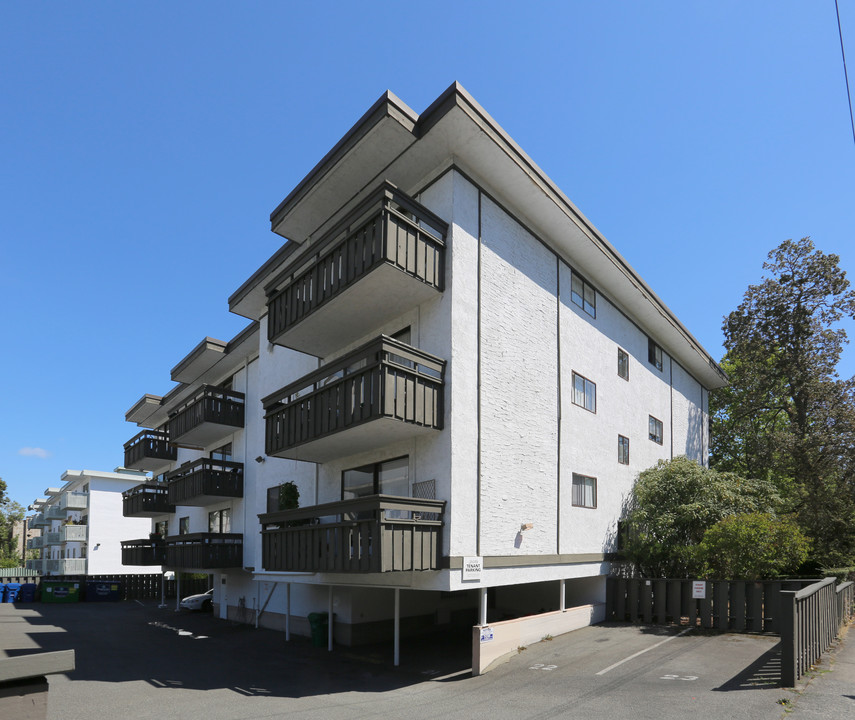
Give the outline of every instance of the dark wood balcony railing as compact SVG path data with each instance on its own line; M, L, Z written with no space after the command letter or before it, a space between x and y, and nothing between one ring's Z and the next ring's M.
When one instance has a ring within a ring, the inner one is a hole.
M444 501L376 495L362 498L259 515L262 526L262 567L268 571L309 572L369 573L436 569L441 555L441 532ZM321 518L334 518L333 522L317 522Z
M301 264L287 275L276 278L268 291L268 340L276 343L282 335L376 268L386 264L438 291L444 290L444 255L447 224L431 212L399 191L391 183L384 183L377 192L316 243L315 259L309 265ZM399 299L406 302L406 295Z
M169 438L166 432L158 430L144 430L124 444L124 465L128 468L138 468L148 469L177 459L177 449L169 444Z
M167 567L203 569L242 567L243 556L242 551L243 535L226 533L191 533L166 537L166 563Z
M202 425L209 424L225 426L220 432L227 435L229 427L240 428L244 427L244 411L245 397L243 393L210 386L203 385L197 393L171 414L167 424L167 434L173 442L184 440ZM202 445L212 438L205 437Z
M267 454L286 456L290 449L357 426L363 423L384 418L423 428L440 430L443 426L443 381L445 361L387 336L382 336L344 357L320 368L262 400L265 409Z
M146 482L138 485L123 492L123 517L153 517L174 512L174 505L169 502L168 495L168 484L161 482Z
M204 505L226 497L239 498L243 497L243 464L234 462L209 459L200 459L167 474L169 504L176 505Z
M136 540L121 541L122 551L122 564L142 566L154 565L161 566L166 564L166 546L163 540L155 539L138 539Z

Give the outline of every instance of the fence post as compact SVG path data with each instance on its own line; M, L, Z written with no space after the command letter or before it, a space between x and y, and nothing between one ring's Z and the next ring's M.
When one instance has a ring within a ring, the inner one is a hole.
M786 591L782 590L780 594L780 622L781 652L781 673L782 685L789 687L795 686L797 678L796 657L797 629L796 602L795 597L798 591Z

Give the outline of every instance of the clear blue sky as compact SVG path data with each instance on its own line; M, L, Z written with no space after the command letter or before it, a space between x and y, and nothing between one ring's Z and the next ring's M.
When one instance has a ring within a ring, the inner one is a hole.
M467 89L600 229L716 358L722 356L721 318L737 306L748 284L758 282L766 254L785 239L811 235L819 248L838 255L855 281L855 157L833 0L798 1L632 2L375 2L5 2L0 9L0 298L3 307L0 364L0 470L13 498L26 506L67 468L112 469L123 462L122 444L137 432L123 414L144 393L164 394L170 389L169 370L206 335L229 340L247 321L228 313L226 298L280 245L269 229L268 214L388 87L419 113L455 79ZM855 81L855 0L840 0L844 36ZM855 375L855 349L848 349L840 373Z

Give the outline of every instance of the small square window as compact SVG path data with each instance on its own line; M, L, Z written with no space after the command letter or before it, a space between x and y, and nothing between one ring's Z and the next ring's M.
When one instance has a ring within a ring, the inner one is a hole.
M629 438L618 434L618 462L625 465L629 465Z
M618 347L617 364L618 376L625 380L629 381L629 357L628 353Z
M179 535L189 534L189 516L179 518Z
M648 341L648 361L660 371L663 369L663 352L661 347L650 338Z
M594 288L573 272L571 279L571 298L572 302L580 307L587 313L595 318L596 316L596 292Z
M573 390L572 402L592 412L596 413L596 384L575 373L572 374Z
M597 482L596 478L573 473L572 478L572 505L578 507L597 508Z
M662 421L657 419L653 416L649 416L649 439L661 445L663 444L663 425Z

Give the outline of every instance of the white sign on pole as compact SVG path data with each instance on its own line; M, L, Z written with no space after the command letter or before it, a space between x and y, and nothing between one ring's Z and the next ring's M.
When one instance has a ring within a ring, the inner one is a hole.
M708 584L704 581L693 581L692 586L692 599L706 599L706 586Z
M462 577L462 581L479 581L481 578L483 567L483 558L479 557L464 557L463 560Z
M494 639L493 629L489 626L485 626L481 628L480 635L480 642L483 643L491 641Z

